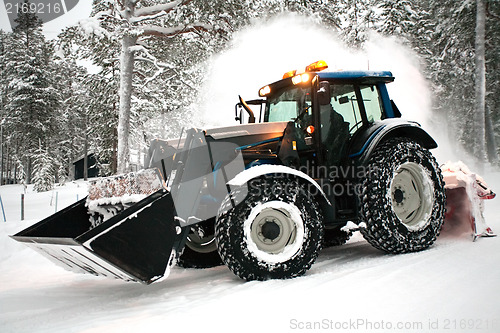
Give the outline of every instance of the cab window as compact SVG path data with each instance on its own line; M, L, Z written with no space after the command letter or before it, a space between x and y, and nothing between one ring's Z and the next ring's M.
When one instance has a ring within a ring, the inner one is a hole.
M267 122L294 121L300 114L304 113L302 117L308 115L310 116L312 112L311 105L311 87L292 87L268 97L268 101L264 120Z
M367 116L368 122L378 121L382 119L384 115L380 96L378 89L375 85L369 85L367 86L360 86L360 89Z
M331 99L329 104L319 106L321 126L321 142L323 143L325 160L330 165L339 165L342 159L345 155L347 151L347 144L351 135L363 124L363 121L356 96L356 87L351 84L330 84L330 93Z
M364 85L358 86L351 84L330 84L331 104L331 109L341 116L337 121L345 122L348 127L350 135L354 134L357 130L363 126L363 120L359 106L359 102L356 93L356 89L360 90L363 104L365 108L368 122L373 122L383 119L384 115L379 91L375 85ZM331 117L325 109L320 107L322 131L322 140L326 139L326 133L329 129L329 125L331 121L328 121Z
M351 134L355 132L358 128L362 126L362 119L361 114L355 92L355 87L351 84L331 84L331 105L332 109L342 117L343 122L347 123L349 130Z

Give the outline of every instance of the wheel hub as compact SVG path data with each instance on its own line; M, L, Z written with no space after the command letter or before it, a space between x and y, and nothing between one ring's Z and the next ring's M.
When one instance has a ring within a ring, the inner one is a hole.
M261 230L263 237L272 241L276 239L280 234L280 227L276 222L276 220L271 220L273 221L266 220L266 222L262 225Z
M199 253L209 253L217 250L215 241L214 234L205 234L204 230L200 228L191 228L190 232L186 240L186 246L192 250Z
M272 254L281 253L285 248L288 245L294 241L296 236L296 228L295 224L291 218L289 213L285 210L273 208L265 208L257 215L251 227L251 237L258 249L267 253Z
M260 261L271 264L283 263L294 258L304 245L305 239L305 229L301 211L294 203L277 200L257 203L250 211L247 217L243 223L243 239L248 250L248 254L254 256Z
M403 203L404 197L404 191L399 188L397 188L394 192L394 196L393 194L394 199L398 205Z
M411 230L418 230L424 228L429 222L429 217L432 210L433 200L433 185L431 180L421 165L412 162L408 162L401 165L397 170L391 183L391 190L392 207L396 215L407 228Z

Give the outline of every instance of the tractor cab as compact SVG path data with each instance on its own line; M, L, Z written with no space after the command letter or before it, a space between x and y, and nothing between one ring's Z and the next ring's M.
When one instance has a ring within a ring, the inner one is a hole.
M261 122L293 122L294 127L295 147L299 155L305 155L304 159L309 161L311 153L317 161L318 165L327 165L336 166L349 156L358 152L351 150L363 148L356 146L354 137L361 136L360 129L367 129L384 119L400 117L400 113L390 99L385 84L395 80L391 72L385 71L378 72L372 71L347 71L325 72L328 66L324 61L317 61L302 69L286 72L281 80L265 86L259 90L259 96L265 98L246 102L240 96L240 101L237 105L240 111L238 120L242 119L241 110L245 110L248 114L249 122L257 120ZM260 112L256 117L250 105L260 105Z

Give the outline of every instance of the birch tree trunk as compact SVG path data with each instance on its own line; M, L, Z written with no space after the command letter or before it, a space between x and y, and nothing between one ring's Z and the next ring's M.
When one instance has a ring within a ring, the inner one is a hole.
M476 106L473 118L474 122L473 132L475 136L474 140L475 144L474 150L476 156L480 163L480 166L486 162L485 126L485 113L486 109L485 104L486 95L485 42L485 26L486 16L484 0L476 0L476 18L475 41L475 102Z

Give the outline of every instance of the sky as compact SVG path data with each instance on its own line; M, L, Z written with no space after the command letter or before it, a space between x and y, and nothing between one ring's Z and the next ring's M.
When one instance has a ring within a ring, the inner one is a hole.
M49 39L55 38L61 31L63 29L67 27L75 24L81 19L89 17L92 7L92 1L86 0L80 0L76 6L65 14L55 19L44 24L42 28L45 36ZM7 14L4 0L0 0L0 29L6 31L11 31L9 20Z

